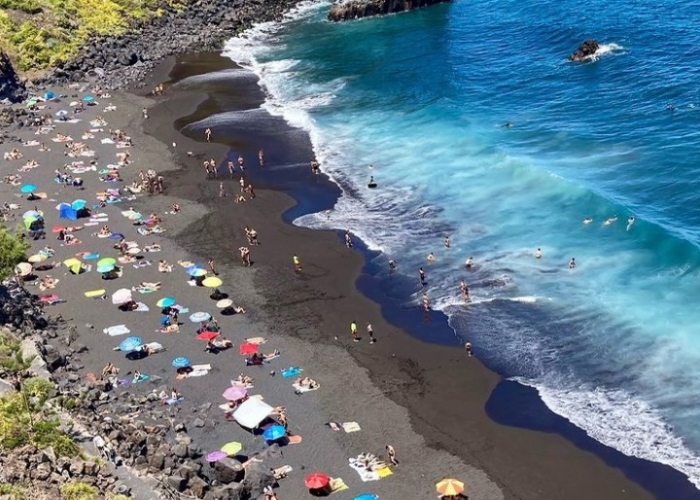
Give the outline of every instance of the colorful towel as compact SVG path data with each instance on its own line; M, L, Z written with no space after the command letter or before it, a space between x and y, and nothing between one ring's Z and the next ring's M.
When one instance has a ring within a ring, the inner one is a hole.
M337 493L335 492L343 491L348 489L348 486L347 486L342 478L332 478L330 482L331 490L332 493Z
M104 289L98 289L100 290L95 290L87 291L84 293L85 297L92 298L99 297L103 296L106 292L106 290Z
M281 373L283 378L290 378L299 375L302 371L302 369L297 367L288 367L290 368L283 369Z
M242 355L251 355L257 352L258 350L258 346L254 344L244 343L239 346L239 354Z

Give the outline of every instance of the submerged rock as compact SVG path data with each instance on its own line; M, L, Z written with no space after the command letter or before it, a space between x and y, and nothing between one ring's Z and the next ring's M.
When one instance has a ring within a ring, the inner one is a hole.
M578 48L568 57L569 61L581 62L586 60L592 57L601 46L594 40L586 40L580 44Z
M440 3L444 3L451 0L342 0L332 5L328 15L328 19L335 22L356 19L373 16L402 12L416 9Z

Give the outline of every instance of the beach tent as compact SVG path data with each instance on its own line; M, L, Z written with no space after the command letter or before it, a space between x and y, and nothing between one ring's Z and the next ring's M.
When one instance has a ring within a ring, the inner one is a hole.
M48 91L44 94L44 98L47 100L51 100L54 99L55 95L53 91Z
M62 219L77 220L78 218L77 210L73 208L69 204L65 203L61 203L58 207L59 214L59 218Z
M249 429L253 429L259 426L261 422L268 418L273 411L273 407L256 398L250 398L237 407L232 416L241 426Z

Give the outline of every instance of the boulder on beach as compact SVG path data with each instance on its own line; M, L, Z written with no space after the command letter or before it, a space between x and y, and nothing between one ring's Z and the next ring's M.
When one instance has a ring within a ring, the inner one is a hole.
M416 9L440 3L444 3L451 0L337 0L331 7L328 15L328 19L335 22L356 19L373 16L402 12Z
M600 47L597 41L593 40L586 40L579 45L579 46L568 58L569 61L580 62L584 61L592 57Z

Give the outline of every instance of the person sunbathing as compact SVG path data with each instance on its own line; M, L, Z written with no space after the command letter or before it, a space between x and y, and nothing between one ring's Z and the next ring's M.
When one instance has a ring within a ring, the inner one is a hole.
M161 251L161 247L160 245L156 243L151 243L153 244L147 245L144 247L144 251L149 252L157 252Z
M264 360L263 356L258 354L259 353L254 353L250 358L246 358L246 366L258 366L263 364Z
M168 273L172 272L172 270L173 266L168 263L164 260L160 260L158 266L158 271L162 273Z
M57 279L52 278L51 276L47 275L40 280L38 285L41 291L45 291L47 289L54 289L59 280Z
M139 370L135 370L132 382L133 383L139 382L142 376L141 372Z
M180 213L181 209L180 205L176 203L174 203L171 208L171 211L175 214Z
M65 245L75 245L80 243L73 234L67 232L64 236L64 241Z
M51 150L43 143L41 143L39 147L38 151L43 152L47 152Z
M20 159L24 156L23 155L18 149L14 148L9 152L5 152L4 155L4 159L7 160L15 160Z
M98 235L98 237L107 237L111 236L112 233L107 225L105 225L99 230Z
M300 387L302 388L315 389L319 387L318 383L312 379L308 377L305 377L297 379L296 384Z
M109 377L110 375L114 375L118 374L119 370L110 362L102 369L102 377L103 379Z
M154 283L150 282L142 282L134 288L135 291L155 291L160 290L162 284L159 282Z
M179 331L179 325L176 323L172 323L168 322L167 324L162 327L161 326L160 332L163 333L174 333Z
M237 377L236 381L241 384L245 386L252 386L254 381L254 379L242 373Z

